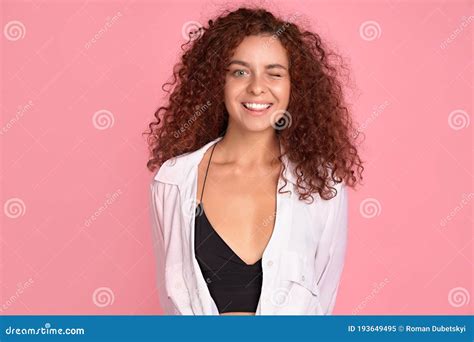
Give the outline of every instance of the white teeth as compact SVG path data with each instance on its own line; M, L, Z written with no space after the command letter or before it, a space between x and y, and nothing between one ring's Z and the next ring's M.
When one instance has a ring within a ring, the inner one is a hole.
M259 110L268 108L272 105L270 104L266 104L248 103L243 103L243 105L247 108L251 109L255 109Z

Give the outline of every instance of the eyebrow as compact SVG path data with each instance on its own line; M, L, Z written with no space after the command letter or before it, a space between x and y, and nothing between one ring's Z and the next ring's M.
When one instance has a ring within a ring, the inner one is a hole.
M265 66L266 69L283 68L281 69L287 70L287 68L280 64L276 63L272 64L270 64ZM250 68L250 64L249 64L246 62L238 60L232 60L231 62L230 60L229 66L232 64L236 64L244 66Z

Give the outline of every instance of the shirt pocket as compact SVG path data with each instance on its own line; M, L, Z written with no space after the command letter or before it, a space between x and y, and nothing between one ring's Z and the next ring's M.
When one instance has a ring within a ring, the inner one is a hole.
M315 278L316 274L313 259L307 260L301 253L289 251L284 251L281 256L280 281L281 286L273 291L271 298L272 304L278 308L281 314L309 315L314 314L319 314L320 308L319 301L320 293L318 285Z

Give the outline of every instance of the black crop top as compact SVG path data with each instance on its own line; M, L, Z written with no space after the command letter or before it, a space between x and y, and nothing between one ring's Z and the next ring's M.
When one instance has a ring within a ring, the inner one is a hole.
M216 143L213 147L207 168L200 201L196 209L195 228L195 255L211 295L217 306L219 313L232 312L255 312L257 307L261 291L262 281L262 259L258 260L255 264L251 265L246 264L227 244L214 229L206 216L202 202L202 198L210 162Z

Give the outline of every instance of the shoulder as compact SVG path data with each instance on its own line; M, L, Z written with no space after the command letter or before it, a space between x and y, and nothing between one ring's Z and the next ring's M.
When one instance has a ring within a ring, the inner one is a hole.
M337 202L343 200L347 197L347 185L343 178L340 182L337 182L331 178L331 176L329 176L329 177L326 181L326 185L332 193L332 197L328 199L322 201L327 203L327 205L332 205ZM331 175L332 175L332 170L334 170L330 167L326 167L326 174Z
M193 172L195 172L197 166L203 157L206 150L214 143L221 139L223 137L219 137L209 142L195 151L187 152L171 158L164 162L154 176L154 180L177 185L192 178Z
M322 198L317 192L315 195L316 197L314 202L309 205L311 209L315 216L323 222L327 222L327 220L334 216L338 216L347 213L348 201L348 187L344 181L338 182L331 181L327 184L331 193L330 198L326 199Z
M340 196L347 196L347 186L344 180L338 183L336 183L332 186L335 188L336 192L336 193L335 197Z
M332 191L336 194L330 199L328 201L329 206L336 209L344 205L347 205L348 197L348 188L344 180L341 180L343 181L337 183L332 181L331 180L330 185L334 190Z
M171 158L165 161L161 166L156 172L154 176L154 180L160 182L173 184L177 184L181 181L186 170L191 167L192 154L195 152L189 152Z

